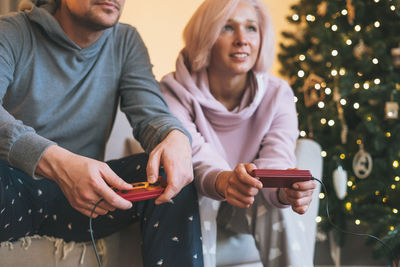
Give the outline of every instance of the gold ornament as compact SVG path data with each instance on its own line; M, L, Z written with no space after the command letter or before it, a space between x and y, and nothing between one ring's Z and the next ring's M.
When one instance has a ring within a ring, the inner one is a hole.
M348 12L347 17L348 23L351 25L353 25L355 17L355 8L353 4L352 5L352 0L346 0L346 7Z
M317 13L318 15L323 17L324 16L325 16L327 12L328 2L324 1L323 1L318 5L317 9Z
M341 125L341 140L342 144L346 144L347 143L348 127L344 115L344 110L341 104L340 105L341 95L339 91L339 87L337 85L339 81L338 82L338 78L335 79L335 84L333 94L333 100L335 101L338 113L338 115Z
M393 48L391 50L391 54L393 58L393 63L396 68L400 68L400 45L399 47Z
M353 51L353 55L359 60L361 60L364 54L370 53L372 49L365 45L364 41L361 39L358 44L354 47Z
M307 78L304 83L302 90L304 94L304 98L305 106L309 107L325 99L325 93L323 89L322 88L318 90L315 87L316 84L320 84L325 81L320 77L319 76L312 73Z

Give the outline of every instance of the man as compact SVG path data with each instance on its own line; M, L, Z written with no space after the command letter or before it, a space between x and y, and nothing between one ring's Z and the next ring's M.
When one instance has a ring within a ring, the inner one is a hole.
M200 229L196 193L192 184L191 148L188 135L179 122L170 114L153 75L146 48L136 30L130 26L118 23L125 0L82 0L36 1L24 1L19 7L25 11L0 18L0 98L2 102L0 109L0 241L12 241L24 236L36 234L61 237L68 241L85 241L90 238L87 229L88 218L96 203L103 199L95 210L94 217L110 213L95 220L95 237L102 237L112 233L132 222L137 215L141 219L144 237L143 248L144 265L153 266L161 262L165 266L202 266ZM121 111L126 113L133 130L133 134L149 154L148 158L142 155L133 156L106 164L102 161L106 141L109 135L120 97ZM130 189L130 185L120 178L133 182L137 176L144 175L150 183L157 182L160 166L164 166L167 179L167 186L163 194L154 201L145 201L133 204L117 195L110 187L122 190Z

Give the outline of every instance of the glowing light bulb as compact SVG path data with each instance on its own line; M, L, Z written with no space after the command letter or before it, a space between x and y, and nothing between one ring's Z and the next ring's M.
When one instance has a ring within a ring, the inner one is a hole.
M391 5L390 8L391 11L395 11L395 9L396 9L394 5Z
M394 208L393 210L392 210L394 214L397 214L398 212L398 210Z
M336 76L338 72L337 73L337 69L336 71L335 69L331 71L331 75L334 76Z
M354 103L353 105L354 109L357 109L355 110L359 109L360 106L359 103Z
M347 15L348 13L349 12L345 9L344 8L341 12L342 15Z
M334 32L338 30L338 26L336 25L332 25L331 28L333 32L334 30Z
M303 70L299 70L297 75L299 75L297 76L301 78L304 77L305 73Z
M306 20L310 22L314 22L315 20L315 16L314 16L310 14L309 13L306 17Z
M366 81L363 85L363 88L366 90L368 90L370 87L369 83L367 82Z
M340 102L341 105L346 105L347 103L348 102L344 99L341 99Z
M378 28L380 27L380 22L379 21L375 21L374 24L375 27Z
M347 202L345 205L346 208L349 212L351 210L352 206L351 202Z
M333 92L332 91L331 89L327 87L326 89L325 87L325 92L328 96L329 95Z
M355 83L354 86L354 88L359 89L360 88L360 84L359 83Z
M321 101L319 102L318 103L318 107L321 109L325 107L325 103Z
M318 83L314 85L314 87L316 90L320 90L321 89L321 85Z
M348 181L347 184L348 187L352 187L353 183L352 181Z
M400 177L398 176L397 176L393 179L397 182L399 182L400 181Z
M333 126L335 124L334 120L329 120L328 123L329 126Z
M361 221L358 219L356 219L355 222L356 225L360 225Z
M341 154L340 157L340 159L344 160L346 158L345 154Z
M360 25L356 25L354 28L356 32L357 30L357 32L361 31L361 26Z
M382 82L381 81L379 78L375 78L377 79L374 79L374 83L377 85L378 85Z
M320 121L322 125L325 125L327 121L326 120L325 118L322 118Z
M374 65L375 63L375 65L379 63L379 60L377 58L373 58L372 61Z
M396 168L400 167L399 166L399 163L396 159L393 163L393 167Z
M306 58L306 56L302 54L300 56L299 54L299 59L300 61L304 61Z
M316 222L319 223L322 221L322 218L319 216L318 215L315 219Z
M333 55L331 56L337 56L338 55L338 51L336 50L332 50L331 54Z
M299 19L299 15L297 14L293 14L292 17L293 22L294 21L298 21Z
M325 198L325 194L324 193L320 193L319 195L319 199L324 199Z
M326 156L327 158L327 152L325 151L321 151L321 156L325 158Z
M391 137L391 133L390 132L386 132L386 134L385 134L387 138L390 138Z
M305 137L306 136L306 132L304 131L300 131L300 135L301 137Z

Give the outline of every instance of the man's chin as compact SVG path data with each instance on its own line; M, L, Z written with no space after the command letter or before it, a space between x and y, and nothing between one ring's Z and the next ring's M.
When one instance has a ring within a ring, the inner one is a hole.
M98 18L100 19L95 19L88 21L87 26L88 26L93 30L97 31L101 31L114 26L117 24L119 18L113 19L104 19Z

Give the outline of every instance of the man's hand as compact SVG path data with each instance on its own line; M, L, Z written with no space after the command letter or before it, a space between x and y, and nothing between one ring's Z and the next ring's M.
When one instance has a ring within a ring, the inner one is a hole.
M95 160L72 153L58 146L54 145L48 148L43 155L37 166L36 173L50 179L55 181L59 186L70 203L74 208L86 216L90 216L92 210L97 202L102 198L105 199L97 206L93 216L94 218L99 215L103 215L110 211L114 211L116 208L121 209L128 209L132 207L132 203L117 195L110 187L111 186L121 190L128 190L132 187L116 175L106 163Z
M149 156L147 167L148 182L152 183L157 182L160 166L163 166L167 177L167 186L164 192L155 200L155 204L161 204L169 201L180 192L183 187L193 181L192 152L189 138L179 130L172 130L162 142L153 149Z
M298 182L293 184L291 188L280 188L278 196L279 201L286 204L291 205L293 210L294 211L300 214L304 214L307 210L312 200L312 195L316 186L316 182L312 180L310 181Z
M233 171L225 171L220 173L217 178L216 185L217 192L225 197L228 203L235 206L242 208L247 208L254 203L254 198L262 187L262 183L257 179L251 176L250 174L253 169L257 169L255 165L251 163L244 164L238 164Z

